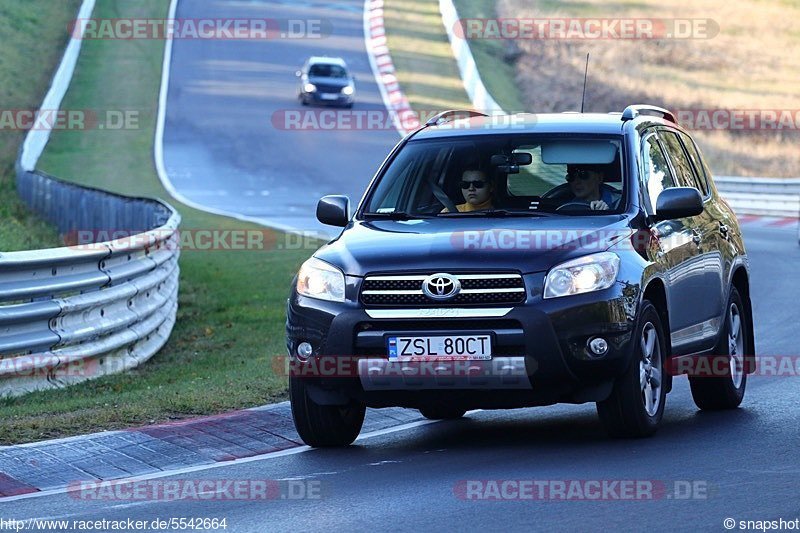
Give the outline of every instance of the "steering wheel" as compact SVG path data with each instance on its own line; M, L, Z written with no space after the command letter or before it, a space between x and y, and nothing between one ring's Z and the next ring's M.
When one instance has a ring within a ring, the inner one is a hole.
M562 211L582 211L590 209L589 205L583 202L575 201L571 201L559 206L556 210L556 212Z

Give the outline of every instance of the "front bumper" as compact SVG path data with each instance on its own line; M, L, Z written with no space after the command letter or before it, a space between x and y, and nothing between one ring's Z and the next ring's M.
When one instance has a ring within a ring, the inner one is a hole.
M348 369L339 373L310 373L305 375L319 391L314 400L323 403L341 403L355 397L377 407L394 405L412 407L441 398L458 402L468 408L516 407L564 402L580 403L605 399L610 392L614 381L627 368L632 352L631 339L638 299L638 289L619 282L608 289L593 293L543 301L539 290L529 291L525 304L498 310L495 317L457 317L447 308L427 309L418 317L376 318L354 301L335 303L308 298L293 292L287 304L287 347L292 357L300 342L309 342L315 351L308 365L323 359L355 362L339 367ZM493 361L402 363L388 362L385 339L388 334L418 335L447 334L466 334L470 332L489 332L493 337ZM587 348L588 340L600 335L608 341L609 351L601 358L593 357ZM526 287L542 287L542 274L526 279ZM358 294L358 281L350 278L350 297Z
M318 91L310 93L303 93L308 102L321 105L349 105L354 103L354 95L345 95L341 93L325 93Z

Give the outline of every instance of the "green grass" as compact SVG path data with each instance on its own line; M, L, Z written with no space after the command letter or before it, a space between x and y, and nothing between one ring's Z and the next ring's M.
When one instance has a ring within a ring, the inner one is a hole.
M438 10L438 2L427 0L388 0L385 4L384 15L387 39L399 82L413 109L429 115L435 111L453 108L471 108L472 106L464 89Z
M185 251L180 259L181 279L178 319L168 344L148 362L135 370L60 390L39 392L0 402L0 443L8 444L132 426L259 405L285 398L286 380L272 371L273 357L285 354L285 301L293 274L312 250L267 250L259 251ZM64 104L64 108L131 109L141 110L139 130L117 131L56 132L39 165L46 172L84 184L130 194L158 196L169 200L154 171L152 150L158 91L160 87L163 41L86 41L73 84ZM162 0L106 0L99 2L94 16L105 18L134 17L157 18L166 16L167 3ZM171 201L183 216L182 229L229 229L264 230L259 226L201 212ZM274 242L281 243L282 234L269 232Z
M489 93L502 108L506 112L511 113L522 112L526 110L515 80L515 67L513 63L506 61L507 49L506 41L498 39L471 39L469 45L479 71L482 73L481 79ZM459 18L497 19L496 11L496 0L454 0Z
M80 0L25 0L0 0L0 99L0 110L37 109L48 88L53 74L59 62L68 38L68 22L75 18ZM17 196L13 164L25 132L0 130L0 228L0 251L13 251L60 246L60 241L56 230L43 222L30 212Z
M464 88L442 21L437 2L428 0L386 0L384 14L388 44L401 86L413 109L427 113L450 108L473 108ZM492 76L483 75L482 80L493 97L506 111L513 112L524 109L514 82L514 66L504 62L504 41L476 40L470 43L472 53L481 72L492 72ZM456 6L460 18L474 17L485 18L497 17L494 11L494 0L458 0Z

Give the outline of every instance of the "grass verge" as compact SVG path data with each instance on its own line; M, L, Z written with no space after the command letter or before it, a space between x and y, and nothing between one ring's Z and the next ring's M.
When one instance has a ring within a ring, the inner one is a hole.
M80 4L80 0L65 0L57 2L50 0L0 0L0 98L0 113L15 110L27 110L38 109L62 54L68 38L68 22L74 18ZM16 194L14 162L25 133L0 126L0 225L0 251L13 251L55 247L61 244L56 230L29 212Z
M386 0L384 8L384 15L387 39L399 81L414 110L427 113L452 108L473 108L463 85L442 21L437 0ZM513 112L524 108L514 80L514 65L505 61L507 51L502 40L477 40L471 42L471 50L480 71L493 74L481 78L492 96L505 111ZM460 18L495 18L495 0L457 0L455 4Z
M0 444L10 444L159 422L253 406L285 398L286 380L272 371L273 357L285 354L284 328L285 301L293 275L311 250L266 249L257 251L185 251L180 259L181 279L178 319L168 344L145 365L123 374L108 376L66 389L40 392L0 401ZM164 42L156 41L86 40L73 83L64 103L64 109L139 110L139 128L121 131L64 131L55 133L39 165L42 170L76 182L128 194L156 196L169 199L154 170L152 150ZM94 18L165 18L168 4L162 0L106 0L98 3ZM182 229L215 229L264 230L259 226L209 214L172 202L183 216ZM266 242L282 243L282 234L269 232Z

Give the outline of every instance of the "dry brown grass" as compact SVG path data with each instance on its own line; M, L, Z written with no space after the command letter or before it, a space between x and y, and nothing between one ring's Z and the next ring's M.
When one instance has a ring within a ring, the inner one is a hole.
M532 2L528 0L499 0L498 17L615 17L702 18L713 19L720 27L720 33L711 39L672 40L600 40L588 41L522 40L517 43L523 53L517 64L517 81L528 109L541 112L579 109L586 53L591 52L586 111L618 111L631 103L647 102L673 109L800 109L800 4L791 0L675 0L666 6L659 0L647 0ZM721 175L776 176L800 176L800 131L795 129L779 133L764 131L696 131L695 135L715 173Z

